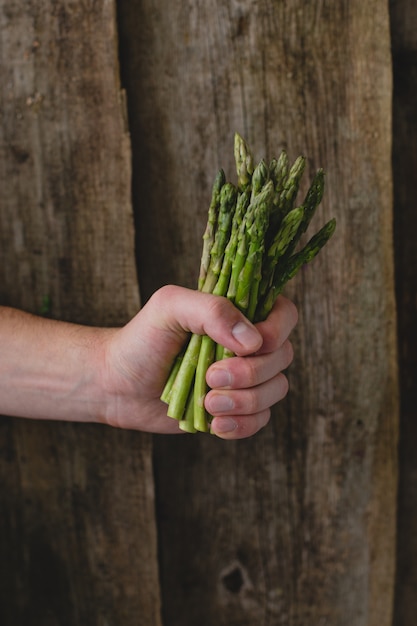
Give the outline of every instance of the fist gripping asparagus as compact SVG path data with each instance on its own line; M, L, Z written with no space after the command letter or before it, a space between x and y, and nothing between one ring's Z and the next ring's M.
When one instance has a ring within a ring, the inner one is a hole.
M203 237L203 246L198 283L198 290L229 298L253 323L264 320L272 309L276 299L290 279L294 277L301 267L312 260L332 236L336 226L334 218L326 223L301 249L296 250L323 196L324 184L324 171L318 170L301 205L296 206L296 198L307 161L301 156L290 166L286 152L282 151L278 158L273 158L269 167L263 159L255 167L253 156L245 140L236 132L234 143L234 152L237 176L236 184L227 181L223 170L219 171L214 181L206 228ZM207 392L206 371L214 361L232 355L214 342L210 337L193 334L173 365L161 397L168 404L167 415L178 420L181 429L191 433L209 431L211 416L205 411L204 400Z

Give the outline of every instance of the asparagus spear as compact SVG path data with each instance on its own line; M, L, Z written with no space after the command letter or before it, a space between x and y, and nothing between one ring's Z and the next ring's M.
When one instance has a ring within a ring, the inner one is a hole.
M262 275L260 287L260 296L264 295L272 283L276 266L279 261L293 241L303 219L304 215L304 211L303 206L290 210L283 219L281 225L272 242L268 248L265 255L262 271Z
M253 158L252 154L246 142L239 133L235 133L234 144L234 154L238 179L238 187L239 191L243 191L250 185L253 172L254 171Z
M304 156L299 156L295 161L291 167L286 180L283 186L283 189L280 196L280 200L282 204L282 210L286 213L292 206L298 191L301 178L305 169L306 159Z
M206 374L209 367L214 361L216 350L216 343L207 335L202 338L194 385L193 411L194 415L194 428L201 432L208 432L210 417L205 409L204 402L208 387L206 381Z
M202 290L210 294L215 287L222 269L224 252L228 243L236 205L237 191L235 185L226 182L222 187L220 193L220 206L217 219L217 227L213 243L210 250L210 261L209 266ZM188 344L170 391L163 390L162 398L168 398L168 416L181 420L185 409L191 388L195 383L195 379L202 341L202 337L193 334ZM201 399L201 394L194 393L194 407ZM197 376L200 388L203 384L200 370Z
M285 182L287 178L289 170L289 161L287 153L285 150L282 150L278 159L272 159L271 161L269 170L271 179L273 180L276 193L278 197L281 193Z
M251 203L255 198L255 196L259 194L264 187L267 182L269 178L269 169L264 160L261 160L254 170L251 181Z
M212 292L216 283L221 270L225 248L229 239L235 207L236 207L237 191L236 187L230 183L225 183L220 192L220 207L217 222L217 229L214 237L214 241L210 249L210 259L207 274L204 283L201 288L202 291L210 293Z
M226 179L224 171L221 169L218 173L213 184L211 202L209 206L207 223L205 231L203 235L203 248L200 267L198 287L200 291L204 284L207 273L210 260L210 254L211 248L214 242L214 235L217 222L217 218L220 206L220 193L221 189L225 183Z
M256 288L259 283L262 263L262 257L264 250L264 242L266 233L269 223L269 218L274 190L272 181L269 181L264 187L262 191L256 198L256 209L253 213L254 216L252 224L248 225L246 231L247 247L247 254L238 278L234 301L236 305L242 312L246 313L249 307L251 290Z
M162 401L168 404L170 399L172 388L181 365L183 359L184 351L183 349L177 356L171 369L167 380L160 398Z
M274 281L264 299L259 303L255 317L256 321L261 321L265 319L272 309L274 302L285 286L288 281L294 277L303 265L310 262L317 255L333 234L336 227L336 223L335 219L331 219L314 235L301 251L289 258L284 268L279 268L280 270L274 277Z
M220 360L223 356L223 347L215 345L215 343L210 337L204 336L202 342L197 367L196 378L194 384L194 412L196 428L201 431L205 432L208 428L209 417L204 407L204 399L207 392L206 373L208 368L214 360ZM238 237L241 224L249 204L250 195L248 189L240 194L234 214L230 238L226 247L223 259L222 267L216 285L213 290L213 295L226 296L231 274L233 261L238 243Z
M286 253L287 259L293 252L301 237L306 231L315 213L317 207L320 203L322 199L324 191L324 173L323 169L318 169L308 190L304 201L302 205L304 212L303 218L301 222L298 230Z
M183 416L179 421L179 425L180 429L186 432L194 434L197 430L194 425L194 393L193 388L188 397L186 405Z
M244 266L248 252L250 240L250 236L249 232L256 215L258 208L264 204L272 201L273 191L273 185L270 180L264 187L254 198L250 203L242 220L238 235L238 242L235 257L233 261L232 271L227 296L233 302L235 302L240 274Z
M230 238L225 249L222 266L220 272L217 283L213 290L213 294L223 296L227 294L233 263L238 245L239 239L239 234L243 220L249 205L250 195L248 189L239 195L233 219Z
M273 206L273 210L271 213L270 224L267 235L267 248L269 247L284 217L293 207L294 201L298 191L301 178L305 168L306 159L302 156L298 157L290 169L287 153L282 151L280 157L271 172L271 177L274 182L275 188L275 196Z
M216 283L221 266L225 246L226 246L234 209L237 191L231 183L226 183L224 171L220 169L213 184L211 202L209 207L207 224L203 236L203 247L198 284L198 289L209 293ZM181 384L181 377L178 384L174 387L174 382L181 366L181 376L188 378L184 371L190 371L191 365L199 357L190 353L197 349L195 341L187 349L188 353L186 363L182 364L184 354L179 355L175 361L161 396L161 400L167 403L171 402L171 396L174 388L174 395L178 394L178 388ZM171 408L175 413L177 413L177 408Z
M169 396L169 401L167 413L168 416L178 420L182 419L193 384L197 365L199 352L202 339L201 335L193 334L190 339L171 389Z

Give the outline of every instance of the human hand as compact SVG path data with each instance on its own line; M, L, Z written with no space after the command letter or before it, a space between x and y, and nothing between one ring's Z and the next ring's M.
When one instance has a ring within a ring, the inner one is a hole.
M271 406L286 396L289 384L283 372L291 363L293 356L292 346L288 338L297 321L297 311L292 301L280 296L267 320L253 326L227 299L175 286L166 286L157 291L137 315L123 328L109 331L104 342L100 373L105 403L105 410L101 419L109 425L158 433L172 433L181 432L176 421L166 415L167 406L159 400L172 363L190 332L208 335L238 356L212 364L207 373L207 382L211 388L206 397L205 406L214 417L211 427L212 432L225 439L235 439L251 436L268 423Z

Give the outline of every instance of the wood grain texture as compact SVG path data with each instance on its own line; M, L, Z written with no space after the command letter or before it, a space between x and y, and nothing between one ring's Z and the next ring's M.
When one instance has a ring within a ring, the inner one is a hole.
M126 123L124 95L120 87L114 2L105 0L17 2L0 0L0 10L0 303L76 322L98 325L122 324L138 311L139 295L134 256L134 239L131 199L131 152ZM0 624L53 625L160 624L160 616L150 439L143 435L90 426L31 422L2 417L0 423Z
M417 97L416 92L417 68L417 8L412 1L402 0L390 2L394 77L393 122L393 152L396 282L398 309L398 329L401 405L399 461L400 467L398 518L398 553L395 613L394 626L410 626L414 624L417 607L416 589L417 585L417 539L415 530L417 521L417 464L415 452L417 441L416 416L417 396L416 388L417 370L417 328L416 324L417 282L417 252L415 242L415 235L417 224L415 205L417 190L416 172L417 164L417 121L416 117Z
M155 439L164 624L171 626L194 624L316 626L389 626L392 619L395 554L398 404L392 235L391 116L392 91L388 5L378 2L292 2L216 0L205 2L122 0L118 3L121 34L122 75L128 92L130 126L133 143L133 174L140 280L145 298L166 281L195 287L211 183L219 166L233 179L233 132L243 133L257 157L271 157L285 146L293 159L302 152L309 158L305 182L320 165L327 171L327 191L315 227L334 214L339 222L334 240L287 291L299 307L300 320L294 339L296 359L289 373L291 389L288 399L274 410L272 422L262 434L245 442L225 443L208 436Z
M118 85L117 39L112 3L80 2L38 4L36 8L29 2L21 5L4 0L1 7L2 57L2 120L0 142L2 170L1 223L2 251L11 255L15 263L2 263L1 302L6 304L14 293L13 303L35 311L41 309L44 297L51 299L51 313L74 321L111 324L125 321L138 306L138 292L134 266L130 257L133 237L130 197L130 146L125 117L124 96ZM95 21L100 19L101 31Z

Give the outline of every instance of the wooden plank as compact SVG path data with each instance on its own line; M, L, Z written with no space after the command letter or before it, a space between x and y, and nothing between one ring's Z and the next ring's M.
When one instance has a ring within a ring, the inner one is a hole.
M131 178L131 153L125 113L124 93L120 88L114 3L47 1L24 3L0 0L0 101L0 303L77 322L98 325L123 324L140 307L135 264L133 218L130 194ZM0 563L0 623L5 624L82 624L86 625L123 624L160 624L160 615L150 438L144 435L93 426L29 422L2 417L0 423Z
M412 1L403 0L390 3L394 77L393 120L393 159L396 274L401 405L399 458L398 541L397 579L394 626L411 626L415 621L417 603L415 591L417 587L417 540L415 531L417 519L417 464L415 452L417 441L416 419L417 335L415 320L417 273L417 254L414 235L417 225L415 206L417 187L415 173L417 166L417 122L416 117L417 97L415 87L417 76L417 8Z
M298 0L289 3L218 0L201 3L174 0L170 3L124 0L119 3L123 76L127 88L133 145L134 191L138 221L140 283L145 297L166 281L194 287L212 178L221 165L232 179L232 140L236 129L246 137L257 157L269 157L285 146L293 159L300 153L308 155L307 181L319 165L327 170L327 192L315 226L335 214L339 223L334 241L287 291L299 306L300 320L294 339L296 359L290 371L291 395L276 409L269 428L251 440L228 444L206 436L157 439L155 445L164 615L166 625L238 624L384 626L391 625L394 581L398 411L392 245L391 98L390 32L387 7L378 2L304 3Z

